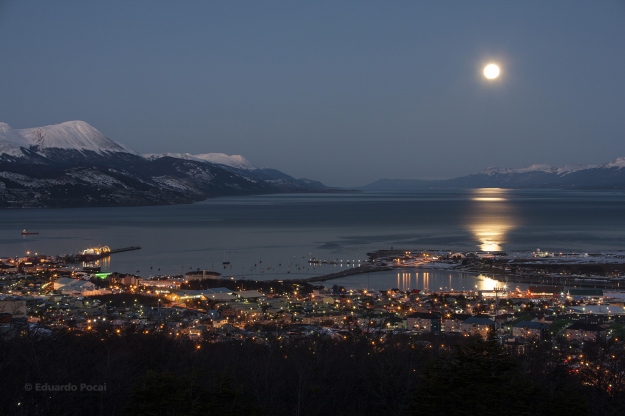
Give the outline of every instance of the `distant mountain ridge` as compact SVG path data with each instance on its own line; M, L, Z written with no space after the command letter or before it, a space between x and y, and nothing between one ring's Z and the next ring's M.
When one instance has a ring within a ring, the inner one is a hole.
M240 169L253 170L259 169L241 155L232 155L230 156L223 153L212 153L192 155L188 153L162 153L160 154L145 154L142 156L149 160L155 160L164 157L172 157L181 159L212 163Z
M182 153L170 153L142 155L125 145L112 140L84 121L71 121L60 124L26 129L12 129L7 123L0 123L0 207L52 207L146 205L188 203L216 196L261 194L291 192L327 192L331 189L317 181L306 179L296 179L275 169L259 169L240 155L229 156L222 153L210 153L194 155Z
M515 169L495 167L489 167L475 174L451 179L437 180L402 179L380 179L361 188L365 190L405 190L429 188L483 188L488 187L511 188L600 189L625 189L625 157L620 157L612 161L599 165L568 165L561 167L554 167L544 164L535 164L525 168Z

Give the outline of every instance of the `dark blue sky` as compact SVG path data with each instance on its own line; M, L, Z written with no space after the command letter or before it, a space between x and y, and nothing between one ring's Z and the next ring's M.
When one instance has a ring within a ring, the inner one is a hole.
M603 163L625 154L625 1L616 0L588 1L313 1L309 2L279 1L54 1L0 0L0 119L17 129L84 119L113 140L127 144L142 153L171 152L242 154L258 166L274 167L292 175L317 179L329 185L360 186L382 177L437 178L469 174L489 166L522 167L531 164ZM491 60L502 66L502 76L492 83L481 76L482 67Z

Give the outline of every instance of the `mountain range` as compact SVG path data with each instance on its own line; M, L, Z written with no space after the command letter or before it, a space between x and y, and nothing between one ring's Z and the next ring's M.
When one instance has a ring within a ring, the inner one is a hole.
M601 189L606 190L617 189L621 190L625 189L625 157L620 157L610 162L599 165L568 165L561 167L554 167L544 164L536 164L525 168L517 169L494 167L487 168L475 174L451 179L431 180L409 179L381 179L360 188L366 190L405 190L429 188L525 188L566 189Z
M177 153L152 154L142 155L127 146L112 140L84 121L70 121L61 124L27 129L12 129L7 123L0 123L0 208L21 207L71 207L149 205L188 203L216 196L262 194L292 192L328 192L332 190L317 181L306 179L297 179L277 170L257 167L239 155L230 156L220 153L211 153L194 155Z
M256 167L242 156L219 153L190 154L184 153L140 154L127 146L112 140L84 121L71 121L60 124L26 129L12 129L7 123L0 123L0 208L37 207L73 207L151 205L189 203L216 196L304 192L325 192L338 191L314 180L294 178L276 169ZM625 190L625 157L600 165L570 165L555 168L542 163L519 169L491 167L471 175L445 180L382 179L360 188L369 191L435 188L540 188Z

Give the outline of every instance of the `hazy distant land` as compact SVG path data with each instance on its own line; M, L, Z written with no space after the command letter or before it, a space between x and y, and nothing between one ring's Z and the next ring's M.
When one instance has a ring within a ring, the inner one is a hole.
M457 178L434 180L412 179L380 179L361 188L367 190L411 190L429 188L514 188L521 189L525 188L584 189L600 189L604 190L615 189L624 190L625 184L625 157L620 157L612 161L599 165L570 165L556 168L543 164L538 164L520 169L514 169L491 167L474 174Z

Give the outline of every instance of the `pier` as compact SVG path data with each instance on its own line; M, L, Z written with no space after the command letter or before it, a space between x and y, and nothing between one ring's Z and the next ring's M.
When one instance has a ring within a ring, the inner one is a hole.
M312 277L311 278L303 279L304 282L323 282L329 280L335 279L352 275L382 271L393 270L393 267L387 266L364 265L360 266L325 275Z
M108 257L112 254L142 249L139 245L119 248L115 249L111 249L107 246L100 246L83 250L81 253L75 254L66 255L61 258L67 263L75 263L89 261L94 261L98 260L102 258Z
M114 249L111 249L109 252L110 254L123 252L137 250L141 249L141 247L137 245L138 246L132 246Z

